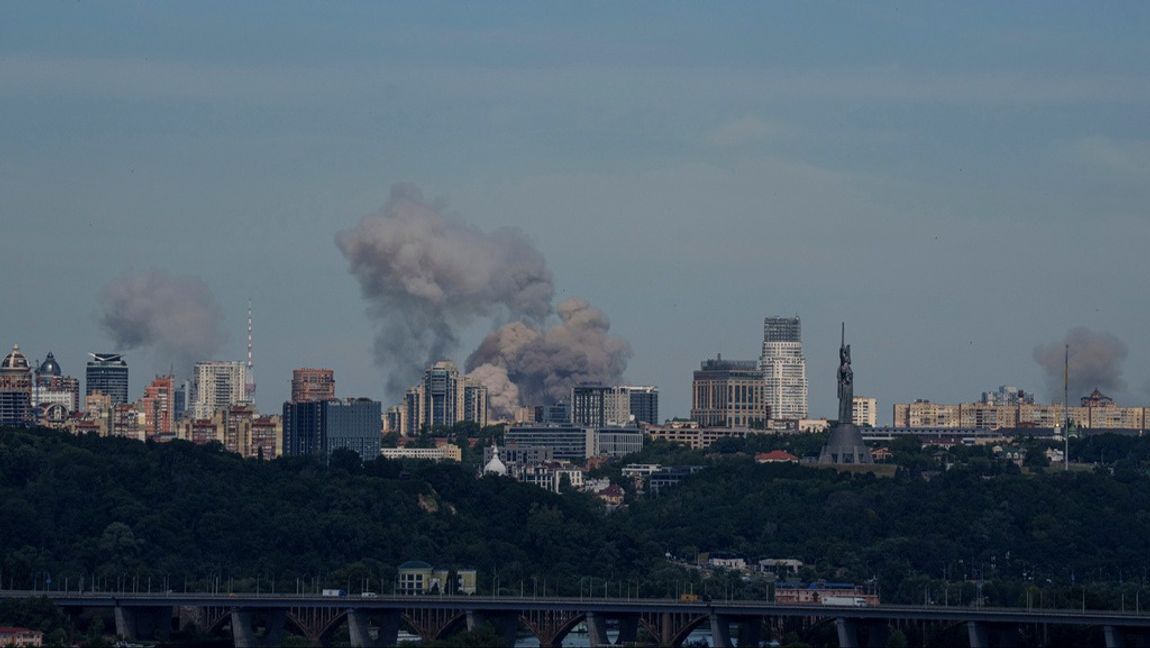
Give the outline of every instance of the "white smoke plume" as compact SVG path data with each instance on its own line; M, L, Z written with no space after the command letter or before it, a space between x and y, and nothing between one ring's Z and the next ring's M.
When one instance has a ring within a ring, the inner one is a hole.
M1070 330L1063 340L1037 346L1033 353L1034 360L1044 369L1047 391L1052 400L1061 402L1063 398L1063 379L1065 359L1065 347L1069 344L1069 387L1071 403L1097 388L1110 396L1125 389L1122 365L1128 353L1127 345L1113 335L1083 327L1077 327Z
M197 277L173 276L158 269L146 272L129 273L110 282L102 291L100 322L118 350L145 348L153 351L157 365L166 368L170 365L181 375L187 375L196 361L210 359L226 338L221 328L221 310L208 286Z
M560 322L548 328L532 327L522 322L513 322L491 332L467 360L467 369L477 375L491 375L502 369L516 388L521 401L539 403L568 399L571 387L581 382L619 383L632 353L627 340L609 334L610 323L606 315L582 299L574 298L560 303L557 309ZM496 416L506 416L509 411L499 411L494 404L512 401L510 394L498 394L496 386L487 383Z
M354 227L337 234L335 242L349 263L349 271L358 279L363 296L369 303L369 313L381 323L374 347L377 363L388 372L387 391L395 398L418 379L428 364L445 358L458 347L458 330L479 318L526 321L538 326L550 312L554 290L551 273L541 253L518 231L505 228L486 233L450 217L424 200L420 190L412 184L393 185L388 203L380 213L366 216Z

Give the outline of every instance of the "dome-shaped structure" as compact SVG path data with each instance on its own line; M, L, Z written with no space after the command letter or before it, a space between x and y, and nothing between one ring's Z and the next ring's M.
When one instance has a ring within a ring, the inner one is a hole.
M16 371L27 371L29 368L29 364L26 358L19 348L19 345L14 345L12 351L0 363L0 369Z
M493 455L491 460L484 467L483 472L485 475L490 474L501 476L505 476L509 473L506 466L500 459L497 445L493 447Z
M44 360L39 366L36 373L40 376L51 376L60 377L63 373L52 352L49 352Z

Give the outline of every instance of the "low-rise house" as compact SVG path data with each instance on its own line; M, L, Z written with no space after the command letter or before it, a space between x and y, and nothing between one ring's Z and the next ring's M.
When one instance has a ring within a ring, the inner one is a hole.
M0 626L0 647L39 647L43 645L43 632L21 627L4 626Z

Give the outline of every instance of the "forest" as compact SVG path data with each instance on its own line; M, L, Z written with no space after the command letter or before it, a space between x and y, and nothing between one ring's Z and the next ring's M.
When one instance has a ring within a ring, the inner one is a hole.
M754 450L785 445L800 455L818 439L787 438L726 444L706 453L653 444L635 460L703 464L707 468L661 496L641 495L629 484L627 506L610 514L590 495L572 491L556 494L503 478L477 478L472 467L424 462L366 461L347 451L335 454L328 465L312 458L245 460L214 445L158 444L40 430L0 430L0 583L6 589L203 590L296 592L330 587L391 592L399 563L419 559L437 566L478 569L481 592L672 596L688 587L713 597L769 598L773 583L760 575L692 568L697 555L722 551L744 556L750 564L762 558L794 558L806 563L800 577L861 583L878 591L884 602L1132 608L1141 605L1150 561L1150 443L1144 439L1102 436L1074 441L1071 454L1098 465L1066 472L1037 464L1022 469L981 449L962 449L945 457L912 443L894 444L899 469L893 478L845 474L793 464L756 464ZM618 465L600 471L618 479Z

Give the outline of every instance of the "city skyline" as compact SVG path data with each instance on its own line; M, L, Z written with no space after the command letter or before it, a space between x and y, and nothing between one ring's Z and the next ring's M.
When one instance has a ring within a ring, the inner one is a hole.
M1150 8L1122 2L1101 13L1069 6L1045 7L1040 16L1019 7L856 7L847 20L830 20L816 7L681 8L665 13L624 7L594 18L559 9L460 10L454 17L417 5L330 8L317 29L282 5L253 5L219 16L180 6L101 8L32 5L7 9L0 44L0 90L8 117L0 128L5 157L0 270L21 280L4 282L0 345L20 344L32 362L53 351L73 377L89 351L114 351L101 293L120 279L160 270L196 299L167 302L222 332L221 339L187 337L165 347L171 357L211 348L209 360L246 358L246 305L254 301L258 402L264 412L288 398L292 368L327 365L340 374L340 391L388 401L372 349L378 330L334 238L386 204L393 184L412 181L451 218L488 233L512 226L547 261L556 301L581 295L610 318L612 334L630 343L626 383L659 385L664 419L690 409L690 371L705 357L756 358L764 315L801 314L812 417L832 415L838 322L851 325L860 394L878 398L880 420L889 416L889 404L919 398L960 403L992 385L1014 384L1048 402L1052 391L1034 350L1061 343L1075 326L1114 336L1124 368L1103 391L1125 403L1150 401L1150 349L1140 340L1147 314L1140 242L1147 239L1147 45L1140 29ZM462 324L452 361L460 366L498 323L483 316ZM128 349L133 396L172 361ZM131 290L116 292L114 304L133 305Z

